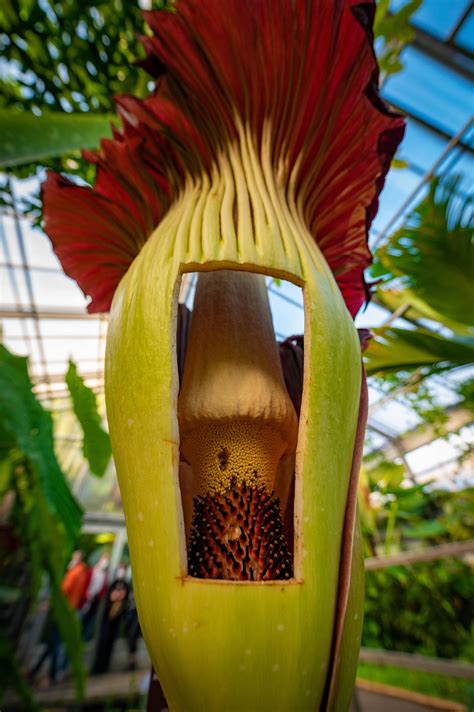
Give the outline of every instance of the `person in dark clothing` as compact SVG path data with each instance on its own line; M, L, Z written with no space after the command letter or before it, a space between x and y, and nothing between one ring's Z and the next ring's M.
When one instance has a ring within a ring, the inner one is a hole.
M45 625L45 636L46 646L43 652L28 674L29 680L34 680L46 660L50 659L48 684L54 684L57 680L59 674L64 674L68 664L66 653L61 638L58 626L50 608ZM71 608L77 611L83 603L89 577L89 568L85 562L82 550L77 550L73 553L61 585L62 590Z
M126 612L130 587L125 578L125 565L120 565L117 571L116 578L107 590L99 628L99 632L91 674L101 674L108 671L113 650L114 645L118 634L121 622Z
M110 553L104 552L91 570L90 580L85 595L85 601L80 612L83 630L83 637L86 642L92 640L94 634L97 617L99 613L100 605L106 595L108 588L108 568L110 560Z
M131 587L129 596L128 607L126 613L126 623L125 628L126 632L129 656L128 663L128 670L135 670L137 665L137 650L138 642L141 632L137 613L133 591Z
M52 616L51 612L49 612L45 624L44 637L46 645L42 653L35 664L28 673L28 680L33 681L45 662L49 657L50 661L48 679L48 684L54 684L57 680L58 672L62 670L62 643L58 627Z

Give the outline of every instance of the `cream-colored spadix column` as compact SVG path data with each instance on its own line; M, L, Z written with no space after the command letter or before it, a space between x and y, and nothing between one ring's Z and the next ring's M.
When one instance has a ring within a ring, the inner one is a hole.
M200 274L198 280L182 384L178 403L181 443L181 456L192 466L196 492L202 494L224 492L234 485L248 484L265 488L270 494L274 489L279 460L296 448L298 419L285 386L272 321L264 276L239 271L220 270Z

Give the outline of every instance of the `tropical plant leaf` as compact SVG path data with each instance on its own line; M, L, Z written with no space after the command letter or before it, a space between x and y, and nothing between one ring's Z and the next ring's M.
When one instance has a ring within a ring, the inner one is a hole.
M399 464L385 460L383 460L374 467L368 470L369 481L380 488L394 487L398 487L401 483L405 475L406 469L403 464Z
M3 0L0 4L0 26L2 30L2 75L0 79L0 109L9 108L25 112L71 112L75 115L115 113L113 97L121 93L144 97L150 79L146 72L135 62L145 56L139 38L145 31L143 12L137 2L70 2L42 3L35 0ZM9 168L9 172L22 177L35 173L38 163L63 172L73 173L90 182L93 177L89 165L75 152L36 161ZM152 6L167 4L153 0Z
M76 365L70 360L66 378L66 382L72 399L74 411L83 429L83 453L89 464L91 472L100 478L104 475L111 456L111 447L109 435L101 426L101 420L97 408L97 403L95 395L92 390L85 385L83 379L78 375Z
M406 161L402 159L397 158L393 158L391 164L391 169L405 169L409 167L409 163Z
M410 330L387 326L371 330L374 337L369 343L368 347L364 353L364 359L368 375L372 375L379 372L397 371L425 366L429 366L433 370L440 371L462 365L466 365L474 362L474 337L456 337L448 338L421 328Z
M53 519L42 516L44 524L40 535L43 540L44 562L51 581L50 603L53 616L58 627L61 639L65 646L69 662L73 672L78 697L82 697L84 691L85 673L83 658L83 640L81 624L77 613L71 606L62 589L62 582L64 574L64 562L61 557L56 555L55 548L48 545L54 535L55 524ZM47 515L45 510L42 515Z
M29 584L22 594L22 601L27 600L31 608L34 604L46 573L49 584L51 610L54 622L58 627L61 639L65 645L69 661L74 674L77 696L82 697L84 688L84 672L82 635L77 612L72 609L62 589L62 582L71 547L67 541L63 524L57 515L52 512L47 502L37 475L30 462L21 454L19 459L11 459L13 478L14 505L10 513L9 523L21 543L26 558L22 566L27 568ZM8 631L2 631L0 638L8 639Z
M0 635L0 704L4 702L3 698L4 692L9 688L13 688L24 706L23 709L29 712L40 712L40 708L34 699L30 688L22 677L20 669L16 659L14 647Z
M393 313L404 306L402 317L408 320L416 321L427 318L427 313L416 309L412 305L412 297L410 293L405 290L395 289L389 287L383 288L379 285L376 290L373 300L379 303Z
M405 537L413 539L428 539L444 535L447 533L446 529L436 518L431 520L423 520L404 527L403 528L402 532Z
M399 292L398 299L409 304L424 316L441 322L453 330L468 334L473 332L474 272L473 205L471 199L459 196L459 178L455 177L442 183L437 178L432 181L428 194L409 217L407 223L390 238L387 244L377 251L373 275L385 277L388 283L379 285L378 292L380 300L393 299L393 291L385 297L385 291L395 289Z
M76 541L80 528L82 511L70 492L64 476L55 457L51 415L36 401L28 374L26 358L15 356L0 344L0 468L2 496L12 492L11 503L8 507L8 523L15 536L21 543L25 559L21 567L26 567L28 586L22 590L22 602L33 606L45 574L49 581L53 617L59 628L74 674L78 696L83 693L84 677L81 630L76 612L71 609L61 589L61 584L68 557ZM34 707L28 686L24 684L12 657L7 666L7 686L16 688L29 710ZM3 628L0 634L0 657L7 651L13 632ZM4 607L15 609L15 600L9 603L3 602Z
M0 169L33 162L67 153L83 148L97 148L101 139L112 136L111 125L115 117L111 114L98 114L51 112L37 116L29 112L19 112L14 109L0 110L0 133L2 140L0 147Z
M23 453L37 477L48 506L62 523L69 542L72 547L80 528L82 513L78 504L71 494L65 478L56 459L53 441L53 432L51 415L43 409L32 392L32 384L28 375L26 358L14 356L4 346L0 344L0 432L4 440L1 451L17 449Z
M377 55L381 74L383 79L402 70L403 66L400 56L402 51L413 39L415 35L415 31L410 21L412 16L421 5L422 0L408 0L396 13L390 10L391 0L378 0L374 24L374 36L383 41L377 44Z

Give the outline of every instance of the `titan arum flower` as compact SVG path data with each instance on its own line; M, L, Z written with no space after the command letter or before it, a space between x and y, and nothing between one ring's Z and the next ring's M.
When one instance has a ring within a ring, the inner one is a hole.
M122 127L96 151L83 154L98 167L94 188L78 186L50 172L43 189L45 226L65 270L91 299L90 312L110 311L105 377L108 419L127 524L138 609L145 640L171 710L212 712L344 710L351 699L362 626L363 574L354 503L366 412L366 393L358 337L352 319L366 297L362 270L371 262L366 235L390 161L403 133L403 120L388 111L377 95L377 69L371 45L372 3L349 0L177 0L173 12L146 12L152 33L143 40L148 54L143 66L156 78L156 90L145 101L126 96L116 99ZM277 346L262 274L289 280L303 288L305 308L303 397L289 370L297 374L302 354L300 341ZM179 287L183 273L200 273L185 355L182 322L177 333Z

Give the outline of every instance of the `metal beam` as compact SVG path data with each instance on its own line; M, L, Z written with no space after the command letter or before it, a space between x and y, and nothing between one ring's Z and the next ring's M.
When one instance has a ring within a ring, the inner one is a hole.
M453 136L431 168L427 171L410 195L404 200L402 204L377 235L371 246L373 251L386 237L409 208L420 193L424 185L429 182L448 155L453 148L459 145L465 133L469 131L473 125L474 120L472 116L458 132L455 136Z
M474 539L454 542L432 546L416 551L404 551L389 556L371 557L364 559L365 570L374 570L387 568L392 566L409 565L420 562L425 562L448 558L463 556L474 552Z
M471 11L474 7L474 2L468 2L464 10L461 14L445 41L451 45L455 40L457 34L461 28L464 22L467 18Z
M60 274L64 274L62 270L58 267L51 267L31 265L26 265L18 263L14 263L10 261L6 261L0 260L0 266L5 268L9 270L19 270L36 271L46 273ZM23 220L28 220L27 216L20 214L19 218ZM0 209L0 218L3 213Z
M462 75L472 82L474 79L474 60L471 54L463 49L451 43L447 43L440 40L418 27L412 25L415 35L412 46L454 71Z
M428 118L415 112L411 109L404 105L399 101L393 101L388 96L384 97L387 104L389 104L392 109L404 115L410 120L414 121L433 133L447 141L451 141L453 138L453 134L441 126L435 125L428 120ZM457 146L470 154L474 154L474 147L466 140L461 139L456 142Z
M96 513L86 512L83 518L82 529L82 533L96 534L99 533L112 533L124 530L125 528L125 519L123 513L118 513L114 514L110 513Z
M404 434L402 439L403 449L407 453L417 449L431 442L439 436L436 426L429 425L421 431L417 429ZM447 422L443 424L443 431L447 433L452 433L457 432L464 427L471 424L473 420L472 414L468 409L458 405L454 405L445 409L448 417Z
M400 435L394 435L393 431L380 424L372 418L369 419L367 428L390 440L390 444L386 447L376 448L370 454L378 452L382 453L389 459L397 457L403 457L410 452L428 444L440 436L434 425L427 426L421 431L418 426L411 430ZM457 432L462 428L472 423L473 419L471 412L460 404L455 404L445 409L448 416L447 422L443 424L443 432L447 434Z
M383 98L389 106L394 110L404 115L409 119L419 124L424 128L428 130L447 141L451 141L454 135L447 129L439 125L435 125L426 117L420 114L416 113L399 101L394 101L389 98L389 95ZM470 154L474 154L474 148L471 141L461 138L455 143L458 147ZM470 121L472 122L472 117Z
M413 654L404 653L396 651L388 651L380 649L361 648L359 658L360 662L378 665L385 665L390 666L423 672L436 673L470 680L474 680L474 665L464 662L434 658Z
M50 383L65 383L65 373L59 374L50 374ZM80 372L81 377L85 380L98 380L98 375L96 371L91 372ZM43 385L43 381L41 376L32 376L31 378L32 382L36 385ZM52 391L52 397L54 397L54 391ZM99 375L103 378L103 374Z
M24 318L39 319L76 319L99 320L102 318L108 318L108 314L98 313L90 314L83 310L71 308L63 308L62 310L48 309L41 309L34 311L11 308L7 306L0 306L0 318L13 318L20 319Z

